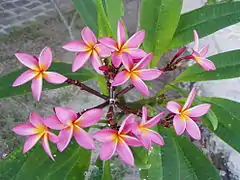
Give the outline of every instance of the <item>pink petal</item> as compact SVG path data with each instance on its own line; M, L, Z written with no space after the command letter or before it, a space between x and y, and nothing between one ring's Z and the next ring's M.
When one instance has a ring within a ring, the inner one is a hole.
M208 52L209 46L210 45L206 45L200 50L199 54L200 52L201 57L205 57Z
M99 56L103 57L107 57L111 56L111 50L107 47L102 44L97 44L96 46L95 44L95 49L99 55Z
M199 128L195 122L192 120L190 119L186 121L186 129L189 135L193 138L197 140L200 140L201 138L201 133Z
M37 128L37 127L42 126L43 126L43 118L38 114L34 112L31 112L29 118L30 123Z
M121 56L121 62L122 62L124 66L127 71L131 71L129 70L132 69L133 65L133 60L131 56L130 56L126 53L122 53Z
M215 64L211 61L207 59L201 59L201 61L199 63L203 69L208 70L206 71L216 70Z
M86 131L81 128L77 126L74 126L74 135L75 139L79 145L85 148L86 149L95 149L95 146L92 138Z
M81 35L83 40L88 46L92 46L97 43L97 40L94 34L91 30L90 28L86 27L81 31Z
M196 51L198 51L199 47L199 39L198 34L196 30L192 31L194 32L194 44L193 49Z
M124 26L122 21L120 19L118 22L117 37L118 35L118 47L121 47L126 41L126 36Z
M143 106L142 109L142 117L141 124L145 124L147 120L147 107Z
M20 124L16 126L15 125L12 129L12 131L19 135L28 136L28 135L32 135L36 134L36 130L35 132L36 129L32 124L28 123L23 123L25 124Z
M149 54L148 54L142 59L134 66L134 69L138 70L143 68L149 64L153 56L153 54L151 53Z
M64 124L62 124L62 122L58 119L56 115L51 115L53 116L49 116L45 118L44 119L44 124L48 127L52 129L58 130L62 130L64 128Z
M23 152L25 153L31 149L38 141L42 136L41 134L34 134L36 135L32 135L28 137L24 144Z
M189 94L187 99L183 107L183 109L188 109L191 105L194 100L195 97L197 93L197 89L194 87Z
M53 161L54 161L54 159L52 155L48 140L48 138L47 134L44 134L43 138L42 139L42 146L44 150Z
M116 41L111 38L107 37L104 37L98 40L98 41L109 48L114 50L117 51L118 51L118 46Z
M167 107L168 110L176 114L179 114L179 112L182 107L181 105L176 102L172 101L168 102L166 107Z
M121 134L122 132L122 130L123 132L125 128L125 124L131 122L133 122L135 118L135 115L133 114L131 114L127 116L123 121L119 129L118 133Z
M127 144L124 140L120 139L119 140L119 141L117 145L117 151L120 157L125 163L130 165L133 166L134 166L134 158L132 152Z
M164 116L164 112L162 112L160 113L149 120L144 124L145 127L150 128L154 126L159 123L160 119Z
M121 135L121 137L127 144L131 146L136 147L142 146L142 143L136 138L131 136L125 135Z
M147 54L146 52L141 49L135 48L130 48L125 51L134 59L140 59L144 58Z
M39 67L43 70L47 70L50 66L52 62L52 52L50 48L49 47L45 47L41 52L39 56Z
M34 98L38 101L40 100L40 98L42 90L42 74L39 74L39 75L35 77L32 81L31 87L32 91L32 94Z
M124 58L126 58L125 54L124 56L125 53L123 53L113 52L111 57L112 59L112 64L115 65L113 66L118 68L121 64Z
M81 115L81 117L79 117L79 126L82 127L88 127L93 125L97 123L101 118L103 114L103 110L101 109L92 109L88 111Z
M56 84L60 84L64 83L67 79L66 77L58 73L54 72L51 72L47 71L49 72L44 72L43 76L45 80L49 82L50 83Z
M114 139L114 135L117 134L117 131L112 129L105 129L101 130L96 132L97 133L92 134L92 137L97 140L101 142L108 142L113 140Z
M117 140L113 141L111 141L103 144L101 148L100 149L100 159L103 160L107 160L111 158L114 154L116 150L117 146Z
M78 54L75 58L73 62L72 69L73 72L77 71L79 69L84 65L89 58L91 54L88 52L82 52Z
M138 48L142 43L145 37L145 31L143 30L141 30L137 32L130 37L126 42L123 47L124 48Z
M38 61L35 57L25 53L15 53L15 55L22 64L29 68L33 70L37 70L39 69L38 65Z
M73 128L72 126L68 128L66 128L60 131L57 144L58 150L61 152L67 147L70 142L73 135Z
M160 146L163 146L164 144L164 140L162 136L156 132L151 130L149 130L148 136L150 137L151 141Z
M83 41L75 40L73 41L71 41L64 45L63 48L66 50L73 52L84 52L89 50L89 48Z
M55 110L57 118L64 124L67 125L71 125L70 121L71 122L77 119L78 118L77 114L73 109L60 107L56 107Z
M209 110L211 106L210 104L202 104L198 105L187 110L187 113L189 117L199 117L205 115L207 113L208 113Z
M57 143L59 139L58 136L51 132L48 132L48 137L51 142L56 143Z
M123 84L127 82L130 77L129 73L126 71L122 71L118 73L115 77L112 83L112 86L118 86Z
M163 72L157 69L145 69L137 71L138 72L138 76L143 80L147 80L147 81L155 79L159 77L162 73Z
M152 146L151 139L149 135L149 132L145 132L140 136L138 137L139 139L142 143L144 147L148 150L150 150L151 146Z
M139 92L140 92L145 96L149 96L149 91L147 85L137 76L133 74L132 73L131 78L132 83L136 88Z
M99 68L103 65L102 64L100 60L99 56L96 51L93 51L93 52L90 57L90 62L91 60L92 65L96 72L100 73L98 74L103 74L103 70L102 72Z
M173 121L173 125L177 135L179 135L183 134L184 130L185 132L186 126L186 121L185 120L181 120L179 115L175 115Z
M31 80L36 76L37 76L38 73L36 71L30 70L28 70L24 72L14 81L13 86L13 87L21 85Z

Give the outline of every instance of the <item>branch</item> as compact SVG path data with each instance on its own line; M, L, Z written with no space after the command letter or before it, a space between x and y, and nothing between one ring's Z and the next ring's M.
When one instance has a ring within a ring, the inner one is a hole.
M117 99L118 98L122 96L134 88L134 86L132 85L130 85L128 86L120 91L120 92L117 93L115 98Z
M140 117L142 117L142 112L139 110L134 109L130 108L125 105L118 102L116 102L117 107L121 109L125 114L134 114ZM151 118L149 117L148 117L149 119Z
M97 108L102 109L109 105L109 100L108 100L103 103L98 105L84 110L78 113L79 117L80 116L84 113L90 110L95 109Z

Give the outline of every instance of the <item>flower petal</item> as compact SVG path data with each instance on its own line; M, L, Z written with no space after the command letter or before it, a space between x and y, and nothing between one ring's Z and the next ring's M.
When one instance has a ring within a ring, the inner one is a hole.
M47 70L50 66L52 62L52 52L50 48L49 47L45 47L41 52L39 56L39 67L43 70Z
M145 96L149 96L149 90L146 84L136 75L132 74L131 77L132 84L136 87L137 90Z
M48 138L47 134L44 134L43 138L42 139L42 146L44 150L53 161L54 161L54 159L52 155L48 140Z
M37 127L42 126L43 126L43 118L38 114L34 112L31 112L29 118L30 123L37 128Z
M88 127L93 125L97 123L101 118L103 114L103 110L101 109L92 109L82 114L76 122L78 121L79 122L79 126L82 127Z
M38 101L40 100L42 89L42 74L39 74L39 75L35 77L32 81L31 87L32 91L32 94L34 98Z
M143 132L142 135L138 136L138 138L142 143L144 147L148 150L150 149L152 145L150 135L149 137L149 132L147 131L148 132Z
M118 38L118 47L120 47L126 42L126 38L125 29L122 21L120 19L118 22L117 36Z
M186 126L186 121L185 120L181 120L179 115L175 115L173 121L173 125L177 135L179 135L183 134L184 130L185 132Z
M147 120L147 114L148 116L147 112L148 113L147 111L147 107L143 106L142 109L142 117L141 124L145 124Z
M201 133L199 128L195 122L191 119L190 119L186 121L186 129L189 135L193 138L197 140L200 140L201 138Z
M112 129L105 129L98 131L93 134L92 135L93 138L101 142L107 142L111 141L115 139L115 136L113 135L117 134L117 131Z
M56 84L60 84L64 83L67 79L66 77L58 73L54 72L51 72L47 71L49 72L44 72L43 76L45 80L49 82L50 83Z
M209 110L211 106L210 104L202 104L198 105L187 110L187 113L189 117L199 117L205 115L207 113L208 113Z
M201 57L205 57L207 55L209 47L209 45L205 45L199 52L201 56Z
M102 44L96 44L95 47L95 49L99 55L99 56L104 57L109 57L111 54L111 50L109 48Z
M118 51L118 49L117 42L111 38L107 37L104 37L98 40L98 41L109 48L113 50Z
M194 100L195 97L197 93L197 89L194 87L189 94L187 99L182 109L188 109L191 105Z
M85 41L75 40L73 41L71 41L64 45L63 48L66 50L73 52L84 52L89 50L89 47L83 42Z
M36 76L37 76L38 73L36 71L30 70L28 70L24 72L14 81L13 86L13 87L21 85L31 80Z
M150 137L151 141L160 146L163 146L164 144L164 140L162 136L156 132L152 130L149 130L148 136Z
M156 79L157 78L162 74L162 71L161 71L157 69L143 69L138 71L136 72L138 72L138 76L143 80L147 80L147 81Z
M143 58L134 66L134 70L138 70L143 68L149 64L153 56L153 55L154 54L150 53L148 54Z
M199 63L203 69L208 70L206 71L216 70L216 68L215 64L211 61L207 59L201 59L201 61Z
M166 113L162 112L158 114L149 120L144 124L145 127L150 128L154 126L158 123L159 123L160 120L164 115Z
M121 137L127 144L131 146L136 147L142 146L142 143L136 138L131 136L125 135L121 135Z
M95 149L95 147L92 137L83 129L77 126L74 126L74 135L75 139L79 145L85 148L86 149Z
M134 166L134 158L132 152L126 142L120 138L119 137L119 141L117 145L117 151L120 157L125 163L130 165L133 166Z
M181 105L176 102L172 101L171 101L169 102L168 102L166 107L167 107L168 110L176 114L177 114L181 113L179 112L182 107Z
M100 60L100 58L96 51L93 51L90 57L90 61L91 61L93 67L97 73L102 74L103 74L103 70L102 72L99 68L103 65L102 64Z
M57 118L64 124L66 125L70 125L72 121L77 119L77 117L78 119L77 114L73 109L60 107L56 107L55 110Z
M123 46L124 49L131 48L138 48L142 43L145 37L145 31L143 30L141 30L137 32L130 37Z
M27 136L36 134L35 128L36 129L32 124L28 123L22 123L24 124L20 124L18 125L13 127L12 130L14 132L19 135Z
M121 64L123 61L123 59L126 59L127 57L124 52L120 53L116 52L113 52L111 58L112 56L112 64L115 65L113 66L118 68Z
M91 54L89 53L91 52L82 52L77 55L76 56L73 62L72 67L72 71L74 72L81 68L86 62L89 58Z
M64 129L60 131L58 138L59 138L57 143L57 147L60 152L61 152L67 147L70 142L73 135L73 127L71 126L69 127Z
M196 30L192 31L194 32L194 44L193 49L196 51L200 50L199 49L199 39L198 34Z
M112 86L118 86L123 84L127 82L130 77L129 73L126 71L122 71L118 73L115 77L112 83Z
M121 135L122 131L126 132L125 127L126 124L130 122L134 122L135 118L135 115L133 114L131 114L127 116L123 121L118 131L119 135L120 133Z
M133 64L133 60L131 56L130 56L126 53L122 53L121 56L121 61L123 64L123 65L127 71L130 71L132 69L134 62Z
M51 115L53 116L49 116L45 118L44 119L44 124L48 127L52 129L58 130L62 130L64 128L64 124L58 119L56 115Z
M25 53L15 53L15 55L20 62L27 67L33 70L37 70L39 69L38 65L38 61L35 57Z
M36 135L32 135L28 137L24 144L23 152L25 153L31 149L38 141L42 136L41 134L34 134Z
M135 48L128 48L126 52L134 59L140 59L144 58L147 54L146 52L141 49Z
M56 143L57 143L59 139L58 136L51 132L48 132L48 137L51 142Z
M92 46L97 43L97 41L96 37L92 31L89 27L85 27L81 32L81 35L83 40L87 45L91 47Z
M114 154L116 150L117 146L117 140L113 141L111 141L103 144L101 148L100 149L100 159L103 160L107 160L111 158Z

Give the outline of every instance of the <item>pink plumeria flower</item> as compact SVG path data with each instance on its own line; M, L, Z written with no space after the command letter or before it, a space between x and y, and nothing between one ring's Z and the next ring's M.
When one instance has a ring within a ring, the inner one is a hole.
M71 139L73 135L78 144L86 149L94 149L95 147L92 137L86 132L83 128L91 126L97 123L100 119L103 113L104 112L100 109L93 109L83 113L79 118L77 114L74 110L68 108L56 107L55 109L56 115L50 116L46 118L45 123L47 126L51 128L56 130L60 130L59 139L57 146L60 152L61 152L67 147L71 140Z
M32 80L32 81L31 87L33 96L38 102L40 99L40 95L41 97L43 79L44 79L50 83L57 84L61 84L63 83L68 79L59 73L47 71L51 65L52 61L52 52L50 48L46 47L40 52L39 58L35 57L25 53L16 53L15 55L21 63L30 69L24 72L17 78L13 84L14 87L17 86L24 84L29 81Z
M32 112L29 117L29 123L26 123L20 124L16 126L12 129L15 133L23 136L27 136L27 140L26 140L24 145L23 152L25 153L31 149L32 149L35 144L41 139L42 142L42 146L44 150L49 156L52 160L54 160L49 145L48 139L52 142L57 144L58 138L56 135L49 131L49 129L44 123L43 118L36 113Z
M194 30L194 42L193 53L192 55L195 61L204 69L208 71L215 70L216 70L216 68L213 62L207 59L206 56L207 53L209 48L209 45L204 46L203 48L199 50L199 39L198 34L196 30Z
M123 64L125 68L125 69L117 74L113 81L112 86L117 86L121 85L125 83L130 79L132 83L143 95L148 96L149 96L149 90L147 86L144 82L143 80L149 81L157 78L162 74L162 71L161 71L157 69L143 69L144 67L148 65L152 58L153 54L149 54L142 59L136 64L134 65L132 58L128 55L123 55L128 57L123 59Z
M104 38L99 39L99 43L100 42L113 50L112 57L112 63L115 67L119 67L123 60L123 59L127 57L122 55L127 54L128 54L132 56L133 59L142 59L146 54L143 50L139 49L139 47L142 43L144 39L145 35L145 31L143 30L138 31L127 40L126 39L126 35L125 30L123 24L121 20L119 20L118 23L118 31L117 29L118 42L117 42L111 38L107 37L102 37Z
M162 146L164 145L164 141L162 136L156 132L150 129L152 127L158 124L160 120L164 113L163 112L158 114L149 120L147 120L147 109L146 107L142 107L142 118L141 122L135 122L135 123L132 127L132 131L138 138L145 148L149 150L151 148L152 144L152 142L157 145Z
M102 71L99 70L99 67L103 65L102 64L100 60L100 56L103 57L107 57L111 55L111 50L103 45L98 43L96 37L89 27L85 27L81 32L81 36L83 40L79 40L71 41L62 47L65 49L72 52L76 52L78 53L73 61L72 70L74 72L81 68L87 61L89 58L91 62L93 67L98 73L102 74Z
M197 140L201 140L201 133L199 128L195 122L193 121L198 120L198 117L205 115L209 110L211 106L210 104L201 104L191 108L190 107L192 103L193 102L197 92L196 88L193 88L188 97L183 107L179 104L173 101L168 102L167 107L168 110L175 114L173 121L173 125L177 135L180 135L184 133L185 129L191 137Z
M131 150L128 145L133 146L141 146L141 144L137 138L133 137L126 134L130 131L130 128L126 125L129 124L128 121L134 121L135 117L135 116L131 114L122 122L121 126L117 132L117 130L109 129L104 129L97 132L93 134L93 137L97 140L101 142L103 142L103 144L100 150L100 159L103 160L107 160L111 158L114 154L116 150L120 157L125 163L133 166L134 164L134 158Z

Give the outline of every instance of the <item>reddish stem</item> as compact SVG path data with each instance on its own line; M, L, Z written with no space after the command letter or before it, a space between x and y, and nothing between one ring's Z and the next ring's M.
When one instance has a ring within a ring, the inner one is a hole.
M120 91L120 92L117 93L115 97L116 99L122 96L134 88L134 86L132 85L130 85L128 86Z

